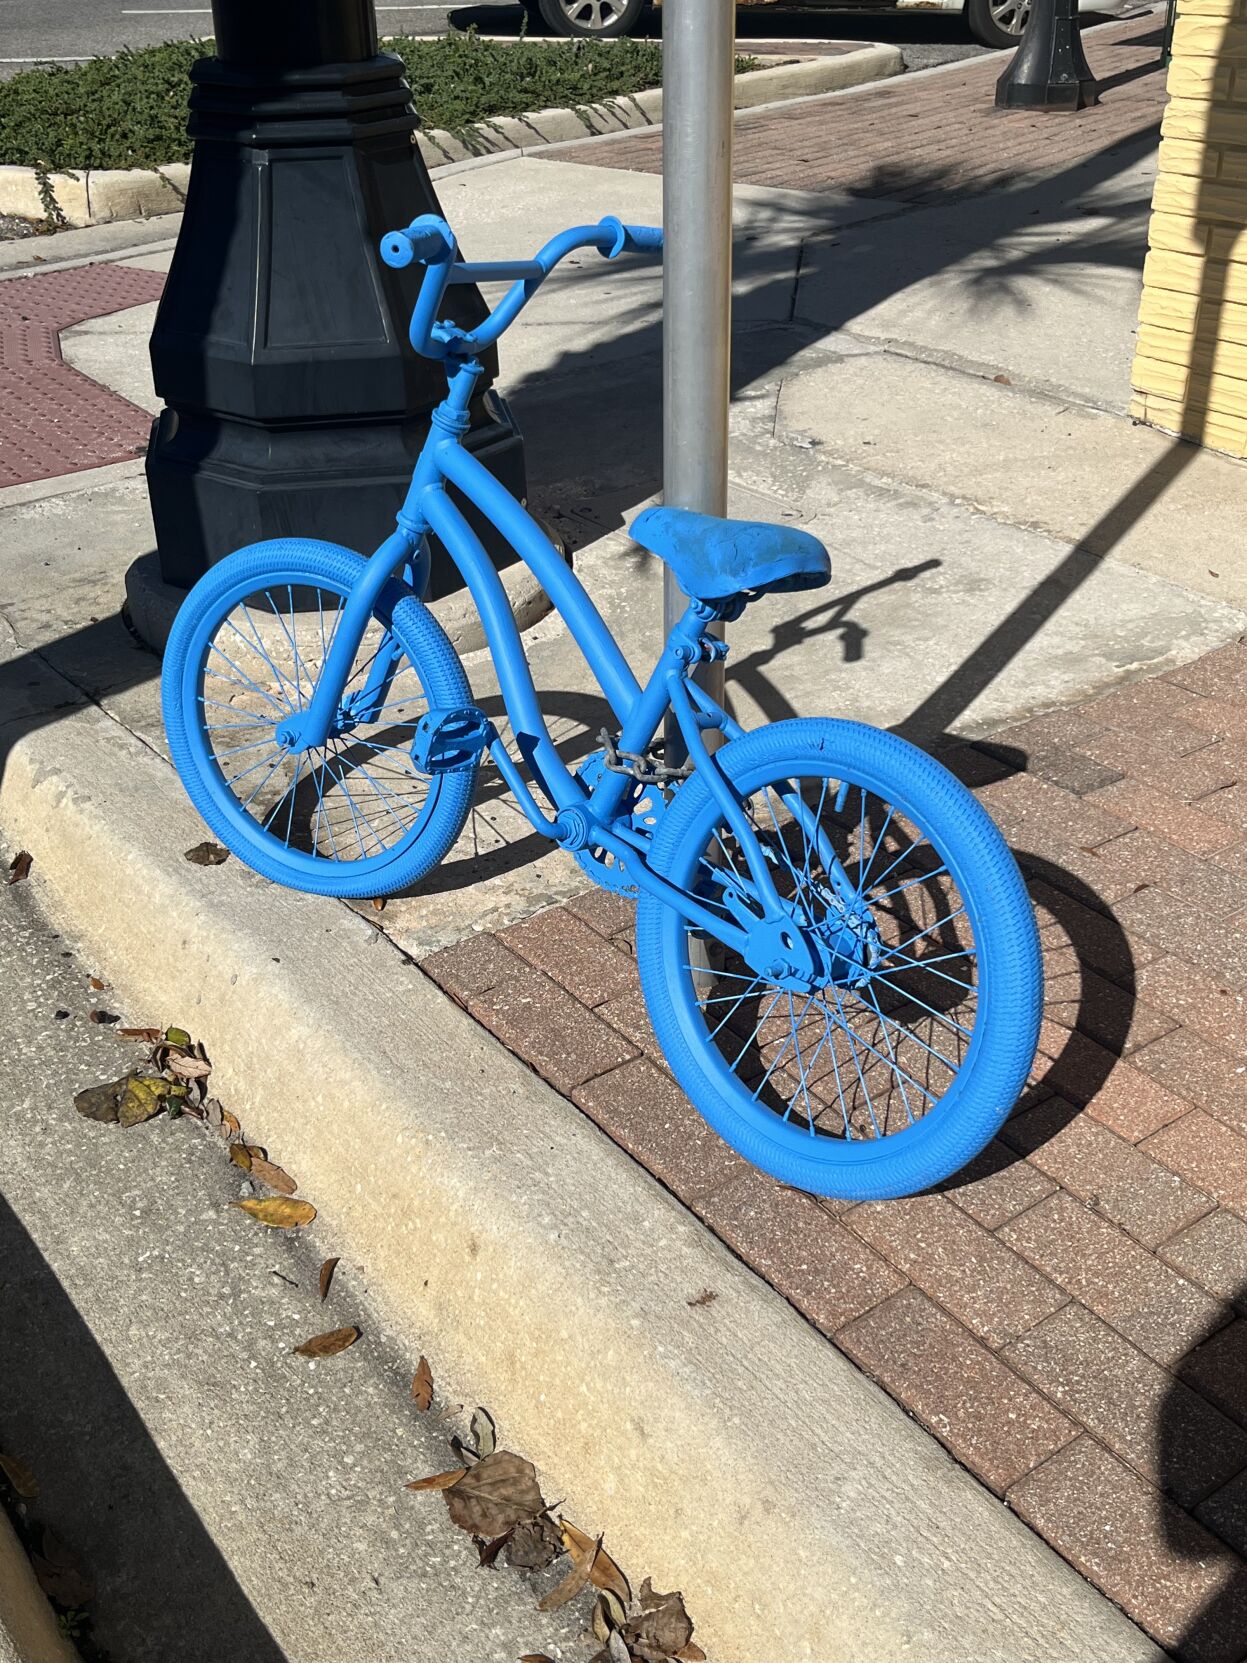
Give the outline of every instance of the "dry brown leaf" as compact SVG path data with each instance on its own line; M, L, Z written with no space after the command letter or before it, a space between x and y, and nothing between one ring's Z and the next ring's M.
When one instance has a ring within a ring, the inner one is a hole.
M242 1210L258 1222L270 1228L292 1229L311 1223L317 1215L315 1207L309 1201L282 1197L269 1197L261 1199L253 1198L230 1203L231 1207Z
M592 1566L600 1545L601 1537L589 1540L586 1547L573 1555L572 1567L562 1581L538 1602L538 1609L544 1611L557 1609L565 1605L581 1591L589 1582Z
M505 1553L511 1567L529 1569L543 1569L551 1565L563 1550L562 1539L557 1527L547 1513L543 1513L535 1519L521 1521L513 1531Z
M188 862L200 866L215 866L223 863L230 857L227 849L211 841L205 841L186 851L184 857Z
M692 1641L693 1625L686 1612L681 1593L657 1594L647 1576L638 1595L643 1614L629 1621L622 1632L630 1647L646 1658L656 1653L661 1657L670 1657L687 1648Z
M30 1500L38 1496L39 1490L38 1480L26 1465L14 1457L0 1453L0 1468L19 1497Z
M315 1336L293 1348L294 1354L315 1358L324 1358L339 1354L353 1345L361 1337L361 1330L356 1326L347 1326Z
M222 1110L220 1130L222 1136L232 1141L241 1137L241 1127L237 1117L230 1112Z
M411 1396L418 1410L424 1412L430 1408L433 1398L433 1379L430 1366L425 1357L421 1355L412 1381Z
M406 1483L405 1488L412 1491L446 1490L458 1484L467 1473L468 1468L461 1467Z
M175 1052L170 1054L166 1060L165 1066L168 1072L179 1078L189 1080L206 1078L212 1071L212 1066L207 1060Z
M76 1111L83 1117L106 1123L115 1123L118 1119L118 1108L122 1095L129 1083L129 1075L110 1083L86 1088L75 1095L73 1100Z
M90 1603L94 1594L93 1586L76 1554L63 1543L45 1526L42 1532L39 1550L31 1553L31 1563L38 1581L45 1594L59 1605L69 1609L79 1608Z
M33 862L32 857L28 851L22 850L10 862L8 883L12 885L25 880L29 875Z
M234 1143L229 1148L228 1154L232 1162L245 1172L250 1172L253 1163L249 1148L241 1143Z
M503 1533L514 1525L543 1511L544 1505L532 1463L506 1450L492 1452L472 1466L446 1497L452 1521L470 1534L490 1538Z
M515 1527L513 1527L491 1541L478 1541L478 1551L479 1565L483 1568L489 1568L495 1563L500 1552L508 1542Z
M632 1599L631 1589L627 1579L616 1563L600 1546L601 1536L598 1540L599 1546L590 1570L590 1579L596 1588L612 1591L626 1606ZM582 1554L594 1540L561 1516L559 1522L564 1544L568 1551L574 1555Z
M526 1654L519 1659L519 1663L553 1663L553 1660L546 1654Z
M162 1037L162 1031L156 1028L138 1028L125 1027L117 1029L117 1037L130 1040L141 1041L145 1043L155 1045Z
M252 1177L285 1196L293 1195L298 1186L295 1180L279 1166L270 1161L251 1146L251 1165L250 1169Z
M690 1641L688 1645L675 1654L676 1663L706 1663L706 1653L694 1642Z
M325 1260L322 1264L319 1274L319 1295L322 1302L327 1298L333 1279L336 1268L340 1261L339 1257L333 1257Z

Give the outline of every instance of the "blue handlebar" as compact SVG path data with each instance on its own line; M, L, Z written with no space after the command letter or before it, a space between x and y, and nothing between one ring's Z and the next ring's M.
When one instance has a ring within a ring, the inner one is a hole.
M410 323L410 339L415 350L426 356L444 359L452 353L468 355L493 344L560 260L578 248L595 247L605 258L612 259L625 252L654 252L663 249L663 233L660 228L626 225L612 215L595 225L570 228L549 240L530 261L490 262L464 262L458 259L458 244L445 220L428 214L415 219L406 229L388 232L380 241L380 254L385 265L400 269L417 262L427 267ZM486 319L472 331L465 331L452 324L436 318L448 285L502 280L512 285Z

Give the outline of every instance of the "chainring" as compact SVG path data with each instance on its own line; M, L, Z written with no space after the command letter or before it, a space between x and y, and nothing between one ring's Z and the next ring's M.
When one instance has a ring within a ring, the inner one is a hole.
M632 782L612 823L650 840L655 834L669 802L659 784ZM612 853L591 845L573 853L577 863L598 886L633 899L638 895L637 886L627 878L626 866ZM592 792L605 773L605 751L599 750L590 755L577 770L576 777Z

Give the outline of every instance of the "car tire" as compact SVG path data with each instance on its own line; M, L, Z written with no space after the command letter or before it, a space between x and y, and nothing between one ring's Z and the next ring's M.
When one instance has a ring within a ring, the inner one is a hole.
M967 0L965 16L969 31L982 45L995 49L1014 49L1020 42L1031 7L1030 0Z
M537 11L548 28L557 35L576 38L609 39L636 33L652 0L537 0Z

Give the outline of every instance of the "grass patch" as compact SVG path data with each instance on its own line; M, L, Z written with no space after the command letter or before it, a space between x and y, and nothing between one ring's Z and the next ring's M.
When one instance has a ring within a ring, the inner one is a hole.
M0 163L60 170L142 167L189 160L192 148L185 132L190 66L211 50L211 42L199 40L126 51L71 67L49 66L23 72L0 84ZM436 39L401 36L384 44L403 59L422 127L458 130L473 122L550 107L592 103L661 84L661 51L657 42L626 39L611 41L486 41L467 33ZM754 68L753 59L740 59L738 69Z

